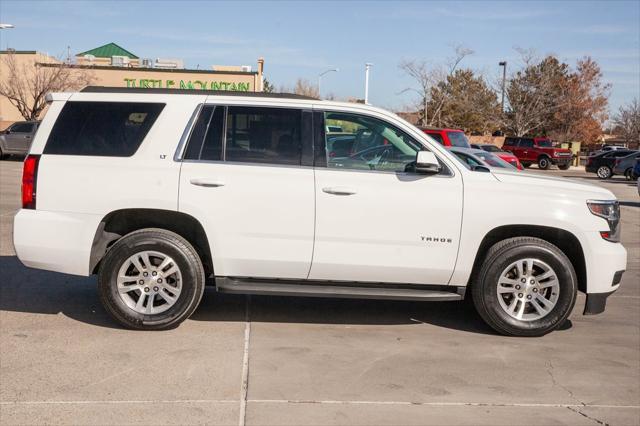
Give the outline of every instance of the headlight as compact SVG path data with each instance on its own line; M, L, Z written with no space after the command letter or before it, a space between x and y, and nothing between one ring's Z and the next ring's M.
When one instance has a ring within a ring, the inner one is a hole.
M619 202L616 200L588 200L587 205L591 213L597 216L604 218L607 222L609 226L609 231L600 231L601 237L608 241L615 242L620 242L620 211Z

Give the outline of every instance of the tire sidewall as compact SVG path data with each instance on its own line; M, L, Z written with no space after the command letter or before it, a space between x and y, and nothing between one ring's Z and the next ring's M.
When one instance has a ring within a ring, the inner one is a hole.
M560 256L549 248L528 244L505 249L497 254L481 278L481 296L487 312L493 322L501 325L509 334L524 335L541 335L553 330L562 324L570 314L575 303L577 288L577 280L571 263L564 255ZM561 290L556 304L550 313L540 319L531 321L521 321L510 316L501 306L498 300L497 287L500 275L508 265L523 258L531 258L538 259L546 263L556 272Z
M173 324L178 324L196 308L192 305L197 302L201 296L204 279L203 274L184 249L168 238L163 238L156 235L141 233L134 236L124 237L109 250L101 266L99 276L99 290L105 306L116 319L123 324L137 328L166 328ZM143 251L156 251L171 257L175 261L181 272L182 278L182 290L175 304L162 313L150 315L140 313L133 310L123 301L118 292L117 285L117 275L121 266L130 256Z
M597 171L597 176L601 179L606 179L610 177L611 175L611 170L606 166L600 166ZM604 173L604 177L600 172L602 170L607 172Z
M547 157L543 157L538 160L538 164L539 168L545 170L549 168L550 166L550 161Z

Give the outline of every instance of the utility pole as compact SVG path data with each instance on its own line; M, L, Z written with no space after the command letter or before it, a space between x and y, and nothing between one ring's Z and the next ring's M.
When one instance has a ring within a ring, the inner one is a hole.
M317 87L318 93L318 97L321 98L321 80L324 75L330 72L337 72L340 70L337 68L334 68L326 70L318 75L318 83Z
M369 86L369 79L370 69L373 64L371 63L366 63L365 66L365 96L364 100L365 104L369 104L368 98Z
M503 76L502 80L501 97L501 111L504 115L504 106L505 92L506 72L507 62L505 61L501 61L500 63L499 61L499 66L503 67Z

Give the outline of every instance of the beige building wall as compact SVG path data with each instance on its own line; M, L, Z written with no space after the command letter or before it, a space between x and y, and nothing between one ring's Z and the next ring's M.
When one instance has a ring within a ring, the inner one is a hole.
M223 90L249 92L262 91L262 75L264 60L259 58L257 72L194 70L168 70L149 68L74 65L75 70L91 73L94 86L150 88L189 89L196 91L201 90ZM34 52L15 52L14 54L19 66L25 65L27 70L35 69L36 63L46 66L55 66L61 62L45 54ZM18 110L9 101L6 97L0 95L0 129L4 129L13 122L24 120ZM7 53L3 50L0 54L0 80L4 78L7 74L4 58Z

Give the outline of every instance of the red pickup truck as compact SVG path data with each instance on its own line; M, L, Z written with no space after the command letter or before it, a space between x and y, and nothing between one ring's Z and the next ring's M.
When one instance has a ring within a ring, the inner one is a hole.
M524 167L528 167L533 163L537 163L539 168L544 170L548 169L551 165L556 165L562 170L566 170L570 167L573 155L570 150L555 147L550 139L543 137L506 137L502 149L511 152L517 157Z

